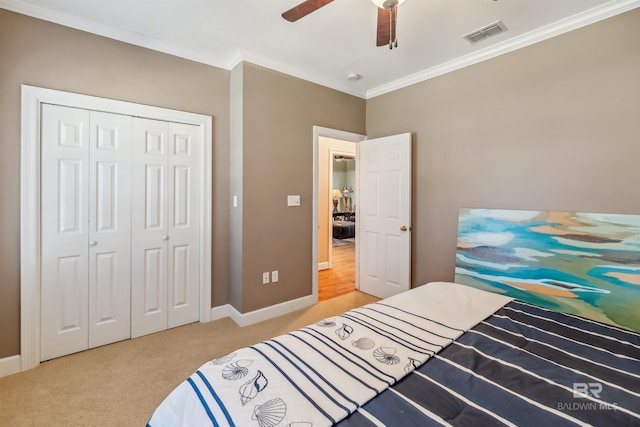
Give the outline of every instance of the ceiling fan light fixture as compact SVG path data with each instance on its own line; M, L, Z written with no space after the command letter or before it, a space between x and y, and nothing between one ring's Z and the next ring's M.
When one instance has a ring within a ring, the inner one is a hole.
M384 40L385 35L388 35L388 45L390 50L398 46L396 34L397 15L398 7L405 0L371 0L374 5L378 8L378 22L377 47L387 43ZM388 33L385 29L381 27L388 18Z
M406 0L370 0L379 8L387 9L388 10L398 6L404 2Z

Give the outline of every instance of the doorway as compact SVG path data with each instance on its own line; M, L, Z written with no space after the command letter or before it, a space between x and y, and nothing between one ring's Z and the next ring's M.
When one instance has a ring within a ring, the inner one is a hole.
M318 300L321 301L352 292L356 289L355 277L356 271L355 265L356 235L356 205L354 201L356 197L356 144L348 141L322 140L321 147L329 146L328 181L323 184L321 179L321 185L328 185L327 189L331 202L328 207L329 213L319 212L320 218L326 215L328 226L328 237L326 242L328 257L327 268L319 270L318 283Z
M356 189L354 201L359 218L356 222L355 271L355 288L382 298L411 289L411 163L412 137L410 133L371 139L360 145L367 138L363 135L314 126L313 131L313 165L312 280L312 297L318 302L318 274L322 266L319 262L319 240L322 224L319 220L319 214L324 211L319 207L325 203L324 212L328 212L330 200L327 188L325 193L320 192L325 187L319 185L319 172L321 161L320 141L322 137L354 142L356 147ZM370 279L387 286L377 287ZM382 205L376 200L386 200ZM374 210L381 205L384 209Z
M318 301L351 292L358 288L357 259L358 255L356 214L358 194L357 159L357 143L365 139L366 136L324 128L314 127L314 223L313 244L314 249L313 264L313 292ZM335 240L333 235L334 221L339 226Z

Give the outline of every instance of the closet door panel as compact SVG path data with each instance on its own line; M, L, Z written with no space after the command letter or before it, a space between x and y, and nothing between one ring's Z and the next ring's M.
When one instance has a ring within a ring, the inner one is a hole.
M41 293L41 361L129 338L148 334L199 320L200 267L199 240L200 157L203 144L200 127L67 107L42 104L41 128Z
M143 286L144 288L142 306L142 312L147 315L158 314L158 315L164 311L164 303L166 300L163 296L165 289L163 283L165 279L164 269L166 268L166 263L163 259L165 250L162 248L149 248L145 250L144 265L144 281Z
M168 327L174 327L194 322L199 319L199 216L198 212L199 184L199 163L202 144L199 127L185 124L170 123L169 132L170 149L169 166L171 187L169 193L169 206L168 251L169 255L168 288Z
M88 174L89 152L89 112L84 110L44 104L42 108L41 173L41 208L43 213L41 227L41 360L46 360L88 348L88 244L88 203L89 191Z
M94 347L130 338L130 329L131 239L131 117L122 115L98 112L90 112L90 194L89 215L90 219L89 260L89 346Z
M168 124L164 122L138 118L133 118L132 159L133 163L131 188L132 194L132 291L131 336L135 337L167 329L167 276L168 264L167 242L169 238L168 231L168 210L166 200L169 178L167 173L169 136Z
M146 164L144 172L144 221L144 229L149 232L154 231L163 233L166 226L165 220L166 210L164 206L165 174L166 169L165 165L159 164Z

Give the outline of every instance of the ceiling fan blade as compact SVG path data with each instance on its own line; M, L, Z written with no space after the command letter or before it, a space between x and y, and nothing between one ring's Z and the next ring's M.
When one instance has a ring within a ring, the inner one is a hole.
M332 2L334 0L307 0L287 11L282 14L282 17L288 21L294 22L300 19L322 7Z
M396 28L397 12L398 8L396 7L390 9L378 8L377 31L377 41L376 46L388 46L391 41L396 41ZM391 26L390 23L390 17L391 19Z

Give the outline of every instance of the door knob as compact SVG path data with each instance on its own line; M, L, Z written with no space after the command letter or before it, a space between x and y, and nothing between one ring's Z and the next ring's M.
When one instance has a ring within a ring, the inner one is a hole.
M400 231L404 232L407 231L408 227L407 229L407 226L404 225L400 227Z
M163 241L167 241L169 238L169 236L163 236L162 239Z
M96 246L98 242L94 240L92 241L90 241L89 244L91 246Z

